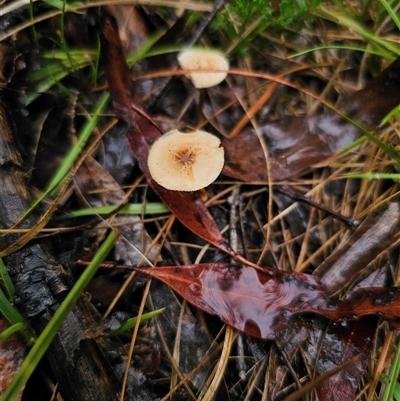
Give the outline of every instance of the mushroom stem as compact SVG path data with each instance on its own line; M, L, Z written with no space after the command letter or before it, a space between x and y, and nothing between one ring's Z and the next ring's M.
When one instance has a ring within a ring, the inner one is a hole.
M219 84L226 78L229 68L229 61L223 53L215 50L205 49L200 49L192 48L180 52L177 57L181 68L187 71L186 77L191 80L194 86L200 90L199 102L197 114L198 125L202 125L207 119L203 112L203 108L205 96L205 88L209 88Z
M197 126L203 126L207 119L203 111L203 107L205 100L206 91L204 88L200 88L202 89L199 89L199 99L197 111Z

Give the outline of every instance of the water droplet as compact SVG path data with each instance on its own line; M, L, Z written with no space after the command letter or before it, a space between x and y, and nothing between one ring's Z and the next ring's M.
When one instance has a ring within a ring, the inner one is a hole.
M205 308L207 307L206 301L205 303L203 300L200 300L198 306L199 304L199 307L204 309Z
M323 304L321 309L332 310L334 310L336 308L336 304L333 301L330 300L326 301L325 305L324 306Z
M285 318L289 317L291 313L290 312L290 311L286 309L282 309L280 312L280 316L283 318Z
M288 283L292 281L293 281L294 278L292 276L288 275L282 275L280 279L281 283L286 284L284 283Z

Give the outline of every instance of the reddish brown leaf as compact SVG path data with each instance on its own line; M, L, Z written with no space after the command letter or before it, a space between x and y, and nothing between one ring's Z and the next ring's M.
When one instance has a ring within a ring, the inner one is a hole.
M285 328L289 320L293 315L305 313L316 313L334 320L355 319L360 316L377 314L397 326L400 320L400 288L383 289L363 289L356 292L351 300L340 301L334 306L324 292L324 287L315 276L298 273L292 273L266 268L262 270L257 270L252 267L244 265L239 267L227 264L217 263L206 264L152 268L132 267L133 270L141 272L162 281L176 291L189 302L209 313L218 315L224 322L250 335L266 339L273 339L277 332Z
M365 372L369 360L378 321L378 316L368 316L340 324L331 325L319 331L314 327L312 331L308 333L308 337L304 349L304 355L307 360L309 365L314 367L317 376L323 376L334 366L341 366L356 356L360 356L357 361L348 371L342 371L336 375L325 380L317 387L318 396L320 401L325 401L332 400L340 393L340 401L353 401L361 379ZM363 280L352 292L355 292L362 288L375 287L379 287L383 286L386 279L385 269L379 269Z
M177 218L184 225L198 236L233 256L243 260L240 256L235 253L225 241L215 221L196 192L183 192L167 190L156 183L150 175L147 163L148 153L151 146L161 135L161 129L146 113L142 108L142 102L126 63L121 44L116 24L113 18L107 15L103 18L102 31L102 44L105 61L105 71L110 91L112 95L116 114L128 124L126 135L129 145L137 161L149 184Z
M269 177L274 180L281 180L295 176L316 164L326 159L352 143L360 136L356 128L350 124L343 121L341 117L330 110L324 114L310 117L294 117L260 127L261 134L268 150L268 156L269 170L267 170L264 153L257 136L253 129L248 129L231 140L225 139L223 145L229 155L223 173L234 178L239 178L246 181L260 180L265 180ZM246 168L241 161L241 170L238 165L243 158L242 147L247 146L247 153L252 155L253 169ZM238 176L236 171L246 170L246 174ZM265 160L254 165L254 160ZM234 166L230 165L234 157ZM248 148L250 143L253 149Z
M338 303L336 311L324 311L324 316L336 319L353 319L357 317L369 315L378 315L382 318L389 321L391 327L396 329L400 328L400 287L393 287L391 288L372 288L359 290L353 293L351 298L345 300Z
M312 166L325 160L351 144L362 135L357 129L333 111L329 111L317 115L305 117L289 117L277 122L268 123L260 127L260 132L268 153L268 172L265 155L257 135L253 128L248 128L235 137L230 139L225 138L222 142L226 153L226 162L222 173L228 176L245 181L254 181L281 180L296 176ZM400 84L400 57L362 89L356 92L350 97L342 102L338 107L343 113L363 124L369 129L376 129L382 118L400 103L400 91L396 90Z
M311 391L316 387L321 387L329 380L335 379L338 375L343 376L347 376L347 380L350 381L354 378L352 375L357 374L357 366L359 363L360 357L361 356L357 355L349 361L332 369L328 370L323 374L302 386L297 390L284 399L284 401L295 401L300 400L302 396L306 396L307 393ZM349 400L346 396L346 394L342 392L342 388L338 387L334 393L333 397L328 398L323 394L318 393L318 401L331 401L338 400L342 401ZM304 397L306 399L310 397Z
M0 397L11 382L22 364L26 351L26 347L17 334L14 333L0 344ZM0 318L0 332L2 332L10 326L6 319ZM22 393L18 396L18 400L22 398Z

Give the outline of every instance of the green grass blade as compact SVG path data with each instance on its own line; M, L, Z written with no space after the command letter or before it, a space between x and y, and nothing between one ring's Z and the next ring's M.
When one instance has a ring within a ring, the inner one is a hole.
M95 274L99 267L113 247L117 236L115 232L111 232L98 251L89 265L84 271L59 308L38 338L25 359L21 367L15 376L12 382L6 390L3 395L2 401L14 401L26 383L48 348L59 328L75 303Z
M138 61L145 58L174 53L178 53L178 52L182 51L183 47L181 46L165 46L157 48L150 50L154 43L159 39L159 35L154 37L154 40L148 43L140 49L134 54L127 57L127 63L131 66Z
M92 81L92 85L93 87L97 86L99 74L100 74L101 51L101 42L99 37L97 40L97 51L94 65Z
M1 289L0 292L0 314L11 324L21 323L26 324L25 320L22 316L15 308L7 298L3 291Z
M388 2L385 0L380 0L380 1L385 8L388 13L399 30L400 30L400 21L395 12Z
M29 346L33 345L36 339L36 336L30 328L27 321L25 319L11 303L7 299L2 291L0 289L0 316L2 315L11 325L11 327L0 333L0 343L11 334L16 331L21 331L21 334L26 344Z
M129 204L125 205L122 209L118 211L118 214L131 215L154 214L161 214L168 213L169 210L163 203L157 202L152 203L151 202L144 204ZM87 208L69 212L64 216L59 217L59 219L73 218L86 216L97 215L107 215L112 213L119 207L113 206L100 206L102 207Z
M65 1L57 0L42 0L50 6L57 9L64 11L62 12L68 11L77 12L76 8L84 4L82 2L74 1L67 4Z
M70 49L68 55L62 50L54 50L45 52L40 55L44 59L54 61L61 62L65 68L70 68L76 70L84 67L88 65L98 58L100 50L99 47L95 50L90 48L78 48ZM46 78L39 72L43 70L32 72L34 73L30 76L38 78Z
M4 289L6 297L11 301L14 299L14 286L9 275L6 267L1 257L0 260L0 289Z
M23 331L26 327L26 325L20 322L21 323L17 323L9 327L5 330L0 333L0 344L6 339L13 334L19 331Z
M400 165L400 153L395 149L391 146L382 141L374 135L374 133L367 130L363 127L361 125L357 124L357 126L366 138L373 142L389 155L397 164L399 167Z
M324 18L328 19L332 21L348 28L356 32L362 36L372 44L376 45L382 49L382 57L386 57L388 58L392 57L391 52L397 55L400 55L400 47L395 45L371 32L364 27L355 19L336 11L330 10L324 7L320 7L315 11L315 15Z
M25 319L11 303L7 298L4 293L0 289L0 314L13 326L17 325L17 329L20 326L22 331L21 333L24 339L28 346L32 345L34 343L35 337L34 333L29 329L28 323ZM4 332L0 333L0 337L1 339ZM10 329L9 327L6 331Z
M13 326L0 333L0 343L6 338L14 332L21 330L25 341L29 346L33 344L35 339L35 336L32 331L28 328L28 324L25 319L12 304L14 297L14 286L9 275L2 259L0 257L0 314Z
M82 129L77 142L67 155L62 164L56 173L53 177L48 186L50 192L54 190L54 188L58 186L66 176L86 144L98 122L101 115L104 111L109 101L110 97L109 93L104 93L100 99L96 108L94 116L88 116L87 121Z
M399 115L400 109L399 105L398 105L390 111L382 120L380 124L380 127L384 125L393 117L397 117L397 119L399 119Z
M393 396L396 388L397 383L397 379L399 375L400 371L400 344L398 344L391 370L388 376L388 382L385 388L384 394L382 400L383 401L391 401L393 400Z
M349 178L356 178L373 180L376 179L389 179L398 182L400 181L400 174L396 173L386 173L372 172L358 173L354 172L356 173L346 173L342 175L342 177Z
M182 46L164 46L158 49L152 50L152 48L165 33L160 31L161 32L156 32L150 36L142 46L133 54L127 55L126 60L129 67L138 61L147 57L175 52L182 50Z
M53 65L44 67L44 69L40 70L40 75L46 74L46 79L39 83L35 89L35 92L32 92L26 95L24 99L25 106L27 106L43 93L50 89L53 85L59 85L61 80L67 75L68 75L68 71L64 70L61 66Z
M383 55L381 52L371 49L363 47L346 45L337 45L331 44L333 45L328 45L318 46L311 48L307 49L294 53L287 57L289 59L293 58L309 53L316 51L325 50L335 49L339 49L351 51L356 51L360 52L374 55L378 56L383 57L385 56L389 58L390 61L393 61L397 58L393 56L388 56L387 54Z
M334 107L330 106L326 103L323 103L326 105L351 124L355 127L362 133L364 137L371 141L381 148L384 151L396 162L399 167L400 165L400 153L392 146L388 145L377 137L374 132L367 129L362 125L356 121L352 119ZM354 142L361 143L363 138L359 138ZM346 148L347 149L354 147L354 143ZM344 153L345 150L343 150L339 153Z
M398 381L395 385L394 393L393 396L396 401L400 401L400 384ZM387 385L389 384L389 376L381 373L380 380L381 381Z
M123 333L135 327L137 321L137 317L133 317L133 318L128 319L117 329L108 334L108 337L112 337ZM142 315L140 322L141 323L143 323L147 321L164 311L165 307Z

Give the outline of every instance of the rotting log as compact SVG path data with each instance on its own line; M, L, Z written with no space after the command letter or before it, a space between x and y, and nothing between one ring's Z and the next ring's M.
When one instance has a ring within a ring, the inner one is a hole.
M59 330L46 355L54 375L59 385L59 389L65 401L112 401L118 399L119 386L112 370L95 341L85 338L85 330L95 323L88 300L82 296ZM36 333L40 334L65 297L72 281L68 274L51 253L51 249L44 244L34 242L3 259L15 286L15 304L18 309L27 319ZM30 205L32 200L26 182L26 177L21 156L17 149L4 106L0 104L0 228L9 228L20 218ZM0 236L0 248L3 249L17 239L14 235ZM34 213L19 227L29 228L37 218Z

